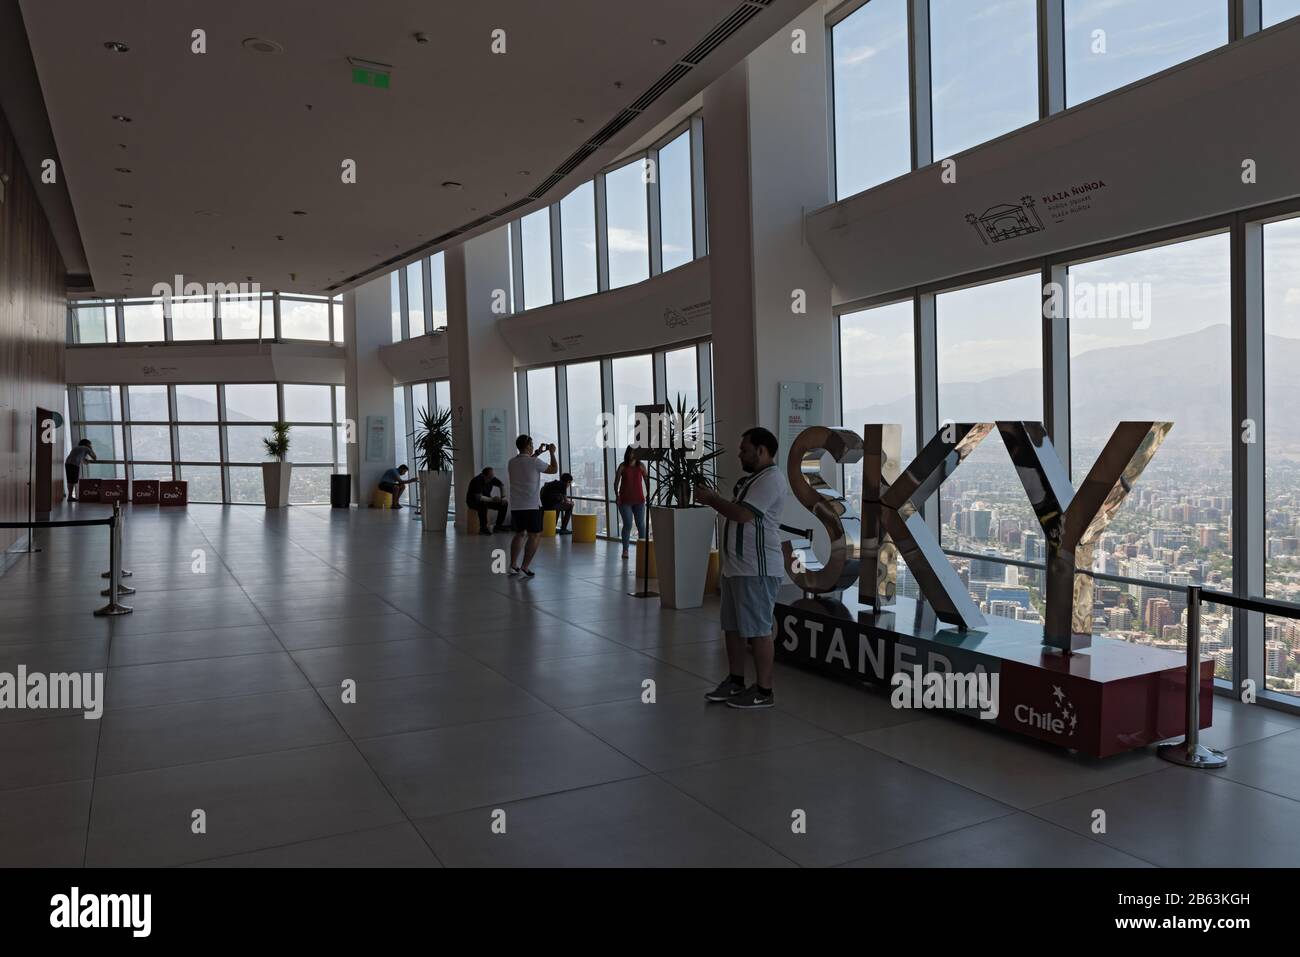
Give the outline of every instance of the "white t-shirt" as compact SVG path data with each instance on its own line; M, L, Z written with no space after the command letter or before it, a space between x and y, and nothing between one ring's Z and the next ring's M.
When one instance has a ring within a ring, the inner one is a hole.
M549 466L548 461L543 461L542 456L536 456L520 453L509 460L508 465L510 508L514 510L535 510L541 508L540 491L540 478Z
M740 523L724 520L721 555L721 573L728 577L762 576L784 577L780 522L789 492L786 480L780 469L774 464L767 468L746 476L737 482L732 501L743 505L755 514L752 522Z

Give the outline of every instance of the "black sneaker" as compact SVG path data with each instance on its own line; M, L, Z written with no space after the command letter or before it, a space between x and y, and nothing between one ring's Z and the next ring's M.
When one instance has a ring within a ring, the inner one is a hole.
M765 694L760 692L755 684L726 700L727 707L750 710L768 709L774 707L774 693Z
M715 689L705 695L706 699L711 702L725 702L732 697L743 692L745 688L743 684L734 681L729 677L721 682Z
M490 536L492 533L490 529L485 528L480 530L480 535L486 535Z
M572 535L572 531L568 529L559 529L556 534L560 536Z
M535 578L535 572L529 569L521 568L520 571L523 575L530 579Z
M509 573L510 576L514 576L520 574L521 570L517 567L511 566Z

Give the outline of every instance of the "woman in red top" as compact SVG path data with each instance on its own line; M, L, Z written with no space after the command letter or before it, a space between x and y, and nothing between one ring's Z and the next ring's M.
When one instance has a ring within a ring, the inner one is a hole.
M645 538L645 519L646 489L648 478L645 467L638 459L636 451L630 445L625 451L624 458L615 475L615 495L620 518L622 549L622 559L628 559L632 524L635 520L639 540Z

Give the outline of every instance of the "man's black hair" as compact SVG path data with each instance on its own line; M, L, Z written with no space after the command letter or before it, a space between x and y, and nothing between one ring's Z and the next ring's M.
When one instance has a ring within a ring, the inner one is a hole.
M525 434L521 434L516 440L516 447L519 452L523 452L531 442L531 437Z
M752 445L765 447L774 459L778 449L778 441L775 435L764 427L753 427L742 434L742 438L747 438Z
M573 482L573 477L570 473L564 472L560 477L561 482L567 485L568 484Z
M398 472L403 473L409 471L408 466L403 464L398 467Z
M494 470L493 466L488 465L483 468L480 474L485 475L489 472L495 471Z

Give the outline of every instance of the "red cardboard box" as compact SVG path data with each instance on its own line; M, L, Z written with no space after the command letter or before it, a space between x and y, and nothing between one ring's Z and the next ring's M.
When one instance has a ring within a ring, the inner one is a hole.
M132 503L139 505L155 505L159 503L159 480L136 480L132 486Z
M120 503L125 504L128 500L128 485L126 479L102 479L100 485L100 502L105 503Z
M77 484L75 491L78 499L84 502L99 502L101 494L101 479L81 479Z
M179 481L159 481L159 505L164 506L186 506L188 501L187 482L182 480Z

